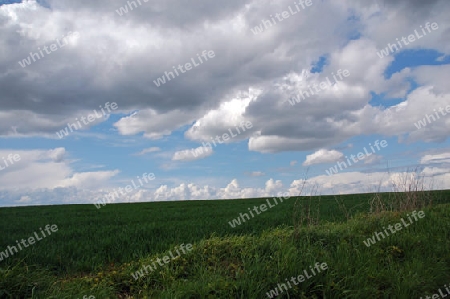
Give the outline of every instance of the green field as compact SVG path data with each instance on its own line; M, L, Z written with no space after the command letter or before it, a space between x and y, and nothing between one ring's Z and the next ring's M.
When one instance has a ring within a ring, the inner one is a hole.
M267 199L162 202L123 204L109 204L97 210L94 205L76 205L0 208L0 221L3 233L0 238L0 251L4 251L9 245L16 245L16 240L28 238L48 224L58 225L58 231L0 262L0 298L81 298L92 295L98 298L269 298L265 293L292 276L296 276L316 262L327 262L329 269L284 292L279 298L360 298L366 296L373 298L417 298L434 293L450 281L450 204L450 191L436 191L431 194L433 205L424 209L427 217L368 248L362 242L384 226L398 222L407 212L393 212L368 215L374 194L291 198L234 228L227 223L251 207L264 203ZM153 258L165 256L166 252L183 243L193 243L193 251L138 280L130 276ZM311 222L319 222L312 226L298 225L299 218L302 213ZM310 208L312 213L308 218L305 208Z

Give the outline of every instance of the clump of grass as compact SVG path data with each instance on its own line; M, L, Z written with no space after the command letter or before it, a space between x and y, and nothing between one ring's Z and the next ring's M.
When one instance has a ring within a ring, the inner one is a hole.
M27 265L22 258L22 260L17 260L15 265L4 268L0 268L0 298L10 299L15 298L36 298L35 295L40 292L47 291L56 279L57 278L44 269L34 266Z
M378 192L376 192L369 202L370 206L370 212L376 214L387 211L410 211L424 208L425 207L432 206L433 203L432 180L428 186L426 186L426 178L417 166L416 168L395 176L391 181L393 191L385 194Z
M321 196L317 196L318 190L318 186L319 185L315 184L311 186L310 194L306 202L303 200L301 203L297 202L295 206L294 213L294 226L297 227L303 226L310 227L318 225L320 221L320 208ZM313 203L317 205L316 210L314 210Z
M300 227L310 227L318 225L320 221L320 205L321 197L317 196L318 190L318 183L309 186L309 196L306 202L303 197L300 196L308 182L307 174L308 170L307 170L300 190L299 195L296 200L293 207L293 211L292 215L293 219L294 235L298 236L299 231L298 231ZM316 211L312 206L316 205Z

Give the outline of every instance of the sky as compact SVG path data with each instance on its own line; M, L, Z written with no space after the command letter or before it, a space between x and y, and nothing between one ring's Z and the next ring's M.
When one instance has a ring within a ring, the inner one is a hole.
M115 193L114 202L137 202L268 197L284 194L297 195L343 194L400 190L410 181L422 180L424 189L450 189L450 2L446 0L346 0L270 1L232 0L226 1L142 0L136 1L0 0L0 206L17 206L95 203Z

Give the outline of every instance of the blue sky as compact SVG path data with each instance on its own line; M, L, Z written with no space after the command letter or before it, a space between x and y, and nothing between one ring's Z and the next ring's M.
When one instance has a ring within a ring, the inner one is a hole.
M257 34L251 30L276 13L286 11L291 2L232 1L221 6L198 3L189 8L177 6L177 1L146 3L121 16L115 12L126 2L116 1L95 4L48 0L44 1L2 1L0 7L0 33L2 42L0 88L0 158L17 153L22 158L0 171L0 206L84 203L94 203L116 188L123 188L139 175L154 173L154 180L118 198L116 202L136 202L162 200L220 199L275 196L280 192L334 194L374 191L379 186L386 192L412 169L435 188L450 189L450 151L449 142L450 116L443 115L418 129L416 124L435 109L450 107L450 56L448 15L450 7L445 1L434 1L428 4L399 1L391 4L319 1ZM381 58L376 54L398 38L412 34L427 23L436 23L439 27L397 52ZM388 146L331 176L325 172L349 155L357 155L376 141L386 140ZM60 139L56 132L108 104L116 103L118 108ZM288 99L329 78L340 70L349 70L349 76L294 105L289 104ZM215 55L159 87L152 82L179 64L185 65L209 50ZM243 122L251 123L251 128L210 149L203 147L203 155L195 156L191 153L216 136L232 131ZM30 55L64 37L67 43L65 47L56 47L34 62ZM306 188L300 189L306 177ZM0 166L6 166L1 158Z

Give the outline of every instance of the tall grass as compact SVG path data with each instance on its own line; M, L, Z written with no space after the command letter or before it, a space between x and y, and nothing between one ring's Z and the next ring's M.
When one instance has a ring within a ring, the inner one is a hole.
M392 192L388 193L388 196L382 196L380 192L377 192L370 201L370 212L375 214L388 211L410 211L423 208L428 206L432 206L433 202L433 181L430 181L428 186L426 186L426 178L420 171L418 167L397 175L391 180Z

